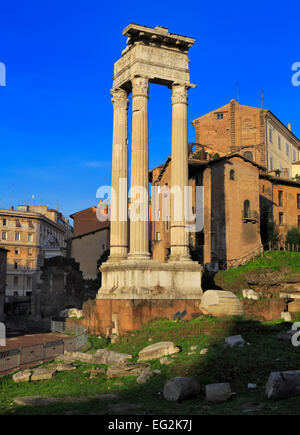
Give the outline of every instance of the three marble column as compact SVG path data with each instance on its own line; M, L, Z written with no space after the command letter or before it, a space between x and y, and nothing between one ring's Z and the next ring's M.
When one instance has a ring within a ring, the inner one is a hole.
M148 158L148 97L149 83L147 77L133 77L132 82L132 139L131 162L131 197L130 241L129 256L128 252L128 227L126 217L128 210L128 188L127 184L128 174L128 97L126 90L118 89L112 91L114 112L113 137L112 180L112 190L115 194L111 207L110 261L119 261L126 258L141 260L150 258L149 247L149 234L148 173L149 169ZM187 85L173 84L172 89L172 150L171 187L177 186L175 190L178 194L171 194L171 248L170 261L190 260L184 208L184 194L185 186L188 186L188 158L187 135ZM137 209L133 206L138 198L138 205Z

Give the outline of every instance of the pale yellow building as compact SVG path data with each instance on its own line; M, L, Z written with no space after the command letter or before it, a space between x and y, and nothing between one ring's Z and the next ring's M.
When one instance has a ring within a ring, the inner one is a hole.
M270 171L279 169L283 177L292 178L295 173L295 168L293 164L299 160L299 147L300 143L298 138L295 137L291 130L291 127L286 128L279 119L270 112L268 112L266 118L267 140L268 168Z
M9 251L7 257L7 278L6 297L8 302L10 297L23 297L30 296L38 288L40 272L40 268L43 264L44 258L57 255L66 255L66 242L72 235L72 228L69 224L67 219L63 217L61 213L54 209L50 209L46 206L36 205L21 205L15 210L12 208L9 210L0 209L0 246L5 248Z

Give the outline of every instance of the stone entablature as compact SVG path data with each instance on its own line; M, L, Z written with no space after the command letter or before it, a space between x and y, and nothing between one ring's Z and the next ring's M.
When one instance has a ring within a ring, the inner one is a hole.
M131 78L137 75L146 77L149 82L171 86L175 81L190 87L194 87L190 82L189 60L187 54L189 49L194 43L194 39L174 34L168 32L168 29L158 26L154 29L134 24L131 24L124 29L123 34L128 37L127 42L127 47L122 53L122 57L115 63L114 70L113 89L121 88L131 90Z

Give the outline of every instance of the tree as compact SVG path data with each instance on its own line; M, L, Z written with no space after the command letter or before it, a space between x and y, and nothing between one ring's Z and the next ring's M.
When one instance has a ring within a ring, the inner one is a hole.
M104 251L100 257L97 262L98 275L98 279L97 277L100 287L102 282L101 271L99 269L102 263L106 262L108 259L110 254L110 250L108 249Z
M286 239L286 243L292 245L300 245L300 231L298 228L294 227L287 232Z
M269 211L263 213L261 221L261 234L262 242L264 245L268 243L275 244L279 243L279 232L275 222L273 219L272 209L267 210Z

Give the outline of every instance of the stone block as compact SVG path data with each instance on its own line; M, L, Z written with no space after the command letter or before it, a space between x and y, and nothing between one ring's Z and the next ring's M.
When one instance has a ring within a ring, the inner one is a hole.
M126 362L116 366L111 366L107 369L106 374L107 377L111 378L129 376L138 376L142 374L143 373L149 373L151 372L151 368L149 364L143 363L132 363Z
M48 380L52 379L56 371L56 368L49 368L51 369L43 368L36 368L38 369L34 369L31 377L31 381Z
M105 349L99 349L95 352L95 356L99 362L99 363L104 364L119 364L128 360L128 359L132 359L132 355L127 354L123 353L120 353L108 350L109 349L103 348Z
M139 356L138 361L143 361L155 359L165 356L174 354L178 352L179 352L179 348L175 346L173 342L158 342L146 347L139 352Z
M292 370L290 371L272 372L269 377L266 386L266 394L268 399L277 399L286 398L294 396L300 395L300 370Z
M231 388L229 383L218 383L214 384L210 384L206 385L206 399L207 401L218 402L222 402L228 400L231 396L232 395Z
M254 290L250 289L243 289L242 292L244 298L255 300L259 300L261 296L261 293L256 293Z
M243 315L243 308L242 304L238 298L232 292L217 290L206 290L202 296L200 308L204 314L209 314L214 316L237 315Z
M31 370L25 370L18 372L13 375L12 377L15 383L23 382L29 382L31 374L32 373Z
M192 378L186 377L175 377L166 382L163 391L163 395L166 400L171 401L178 401L188 399L194 397L199 394L200 390L200 386L198 382Z
M225 341L225 343L231 347L236 346L244 346L245 342L241 335L234 335L236 336L231 336L226 338Z
M291 322L292 320L290 312L282 312L281 315L281 319L282 319L287 322Z

